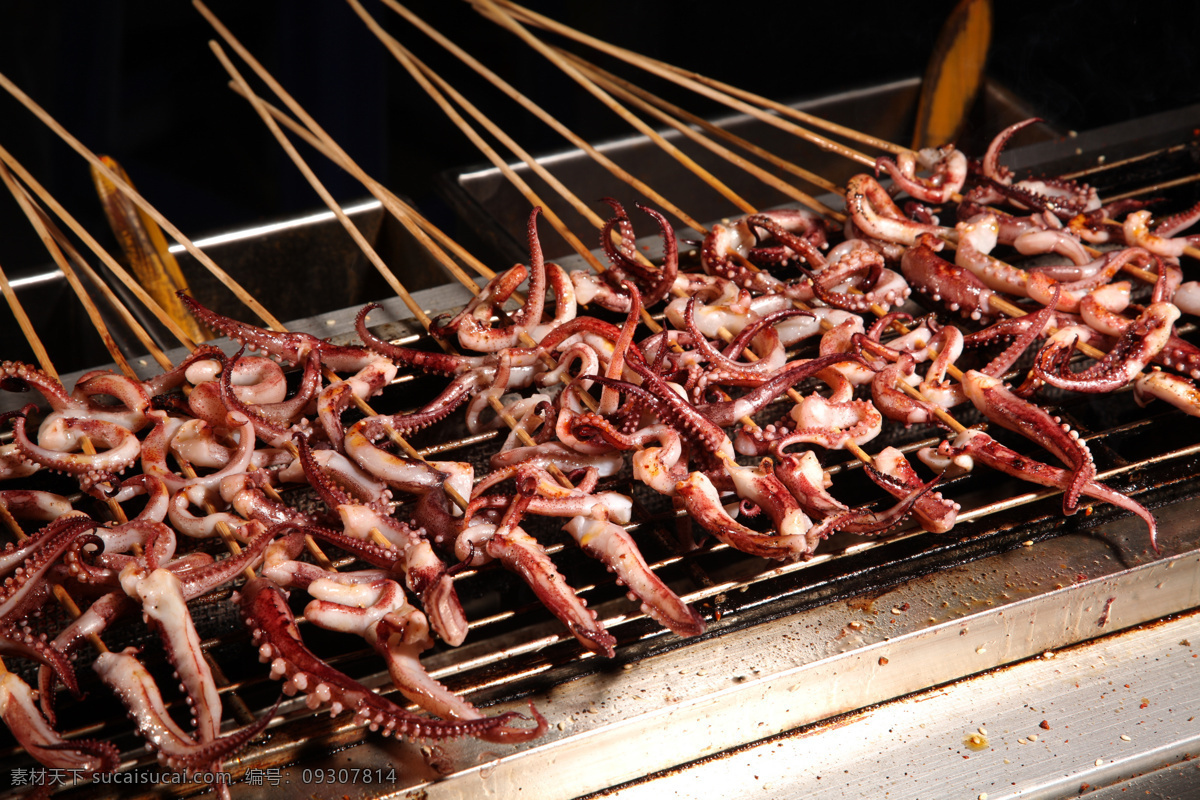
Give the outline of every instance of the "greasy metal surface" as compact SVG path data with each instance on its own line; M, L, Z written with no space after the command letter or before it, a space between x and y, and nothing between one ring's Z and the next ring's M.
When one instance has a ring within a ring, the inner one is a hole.
M621 800L749 796L801 798L901 797L928 800L951 797L995 800L1072 797L1109 798L1149 795L1160 800L1194 798L1200 781L1200 765L1190 760L1200 754L1200 612L1064 649L1048 651L1024 662L795 731L598 795Z

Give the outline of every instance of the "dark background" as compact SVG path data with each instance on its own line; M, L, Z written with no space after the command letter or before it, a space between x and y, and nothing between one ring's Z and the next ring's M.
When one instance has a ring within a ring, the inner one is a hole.
M0 1L0 68L95 151L116 156L145 195L191 237L317 208L320 202L244 102L226 88L226 77L207 47L211 29L188 2L153 0L47 3L40 0ZM530 2L531 7L594 35L778 99L790 100L922 74L938 31L954 2L769 3L589 2ZM340 0L212 0L209 6L362 165L445 226L451 213L434 191L437 174L483 160ZM988 75L1028 101L1061 129L1082 130L1200 101L1193 41L1200 12L1164 2L1022 2L997 2ZM522 43L456 0L413 0L413 9L592 141L628 134L628 128ZM106 230L84 162L6 95L0 98L0 141L95 232ZM518 109L376 1L364 0L371 12L536 154L567 146L550 129ZM11 275L46 265L48 259L8 196L0 198L0 262ZM312 161L337 198L348 201L367 193L317 156ZM707 115L719 110L647 79L647 85Z

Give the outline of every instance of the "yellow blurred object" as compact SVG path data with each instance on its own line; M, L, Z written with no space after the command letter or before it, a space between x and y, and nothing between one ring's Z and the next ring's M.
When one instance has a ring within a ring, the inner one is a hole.
M158 225L138 208L106 178L93 167L92 177L111 227L130 263L131 271L146 290L196 343L213 338L213 334L190 314L176 295L177 291L187 291L187 283L174 256L169 251L167 241ZM132 183L121 166L109 156L100 156L101 161L132 187Z
M951 13L939 34L922 83L912 147L916 149L943 145L954 141L961 131L963 123L981 86L991 37L992 23L992 0L961 0Z

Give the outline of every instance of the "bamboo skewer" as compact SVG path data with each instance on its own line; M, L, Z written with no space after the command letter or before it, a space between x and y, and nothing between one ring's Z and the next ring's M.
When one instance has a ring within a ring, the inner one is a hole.
M1181 152L1189 148L1187 144L1178 144L1156 150L1121 159L1107 160L1102 163L1073 172L1060 174L1058 177L1065 180L1074 180L1143 161L1160 156Z
M401 298L412 313L419 319L428 319L424 312L407 292L402 292L403 288L375 250L362 233L312 171L280 129L270 114L263 109L256 94L251 91L240 73L228 58L218 43L210 41L210 48L226 70L239 85L247 99L298 169L372 264L389 285Z
M255 72L321 142L324 148L336 155L335 161L360 180L367 175L353 160L258 62L200 0L193 0L193 4L224 40ZM362 182L427 250L436 246L420 225L414 224L410 213L405 213L409 207L381 186L378 182L368 178ZM253 99L247 95L252 93L244 80L234 78L235 84L274 134L273 116L265 110L264 102L255 95ZM327 201L327 205L360 246L366 240L335 202ZM395 292L397 284L377 254L373 255L364 250L371 263ZM474 282L449 258L442 264L468 288L474 287ZM289 143L282 145L286 137L275 136L291 157L294 147ZM222 52L216 55L223 65L229 62ZM415 316L423 312L409 305ZM303 174L308 168L297 166ZM328 193L322 188L319 195ZM231 64L225 69L233 69ZM297 155L291 159L296 162Z
M531 34L516 20L501 12L497 18L501 24L550 61L585 90L641 133L702 179L737 207L749 214L752 207L738 194L663 137L652 127L635 115L545 44ZM699 232L704 227L688 215L680 219ZM490 0L481 0L491 8Z
M650 186L614 162L603 153L559 121L551 114L505 81L468 53L449 40L395 0L382 0L385 5L408 21L483 77L495 87L566 139L569 143L578 148L602 165L612 174L640 193L663 211L690 226L694 221L673 203Z
M485 156L526 198L532 206L542 207L542 213L555 230L583 257L596 268L603 269L590 250L570 231L562 220L481 136L475 130L457 111L446 95L470 114L568 201L584 217L595 217L594 212L524 149L498 127L492 124L474 105L392 37L365 10L357 0L346 0L355 12L428 95Z
M106 347L123 373L132 377L136 375L116 344L99 310L84 287L62 251L44 223L41 215L31 204L25 193L17 186L8 170L0 165L0 178L18 203L49 253L84 307L87 314Z
M87 290L75 273L82 272L92 283L156 362L166 369L173 365L154 340L96 271L80 254L44 210L36 205L27 188L16 184L9 177L4 167L0 164L0 174L4 175L10 191L23 194L22 206L29 208L36 214L38 231L45 230L57 246L53 251L46 244L57 264L64 255L72 263L63 270L69 283L91 316L99 313ZM122 360L116 362L128 375L133 376L133 370L123 355ZM109 335L107 329L100 335Z
M724 139L811 183L829 191L835 191L837 187L832 183L765 150L624 80L571 53L556 48L556 52L573 63L590 79L668 125L790 198L831 219L844 223L846 216L749 161L695 131L691 126L700 127L712 136Z
M198 248L145 199L104 164L102 160L72 135L48 113L0 72L0 86L16 99L73 149L87 160L96 171L129 197L150 217L168 233L266 323L277 331L284 330L282 324L228 274Z
M1113 202L1146 194L1160 191L1200 181L1200 173L1191 175L1159 183L1133 190L1107 198L1108 202Z
M140 285L91 235L73 216L69 214L29 172L7 151L0 147L0 159L37 197L43 205L54 213L94 253L98 256L105 265L170 332L184 346L190 350L195 348L195 344L172 318ZM160 360L160 365L167 366Z
M594 226L601 230L605 223L599 216L531 155L521 147L498 126L426 65L406 50L392 37L354 0L347 0L377 36L443 110L451 120L533 206L541 208L543 214L584 260L590 266L600 274L606 269L594 253L579 240L553 211L536 193L473 129L426 79L436 82L443 92L449 94L494 136L499 139L530 168ZM642 318L648 325L653 326L654 322L648 311L642 309Z
M841 143L836 142L737 98L722 89L718 90L686 72L625 49L609 44L510 2L503 0L468 0L485 16L514 32L520 24L513 15L515 13L530 22L639 67L676 84L798 136L827 151L841 155L869 167L874 168L875 159ZM872 137L871 145L890 152L900 152L908 150ZM849 138L860 138L866 136L851 129L838 126ZM789 108L754 95L756 101L761 99L765 105ZM810 120L820 119L807 114ZM787 114L796 111L790 108Z
M17 321L18 325L34 353L36 359L44 371L56 380L60 379L40 338L37 334L15 291L8 280L4 270L0 266L0 289L13 314Z
M626 61L656 74L666 71L708 86L717 91L769 109L869 147L893 153L903 153L909 149L778 102L692 71L605 43L508 0L485 0L494 3L532 24L555 32ZM812 142L831 152L840 152L841 145L835 142L821 141L822 137ZM478 5L478 0L471 1Z
M473 271L489 280L497 274L419 212L361 169L358 165L335 152L313 133L277 107L260 96L260 102L276 121L315 150L368 187L373 194L380 192L383 196L377 195L384 207L398 219L406 217L412 220L442 248L464 263ZM478 293L480 286L460 269L454 269L451 273L463 286L473 293ZM235 82L229 81L232 90L244 97L242 90Z

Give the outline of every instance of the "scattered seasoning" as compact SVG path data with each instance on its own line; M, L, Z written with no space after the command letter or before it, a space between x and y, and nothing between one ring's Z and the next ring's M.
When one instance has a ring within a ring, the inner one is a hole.
M1023 548L1024 547L1032 547L1035 543L1031 540L1027 540L1022 543Z
M880 666L884 666L888 664L889 663L889 659L885 657L880 657L878 661L878 662Z
M986 729L982 726L981 725L978 729L979 734L984 736L988 735Z
M859 621L852 621L847 625L852 629L857 630L861 629L862 625Z
M1180 646L1191 647L1190 642L1188 639L1184 639L1180 641Z
M1131 741L1131 737L1127 736L1129 735L1122 734L1119 738L1124 741L1129 742L1127 741Z
M628 671L632 670L634 665L631 663L626 663L621 666L624 671Z
M1028 736L1028 740L1031 742L1035 742L1039 739L1037 734L1032 734Z
M1100 758L1096 759L1095 764L1096 766L1100 766L1104 764L1104 759Z
M978 800L988 800L988 794L985 792L978 794Z
M1048 720L1043 720L1039 723L1039 727L1045 730L1050 730L1050 725Z
M1023 745L1027 743L1027 740L1024 738L1020 738L1016 741L1019 745Z
M705 669L699 669L701 670L697 670L696 675L702 677L707 675L708 671Z
M989 744L987 737L979 733L971 733L964 738L963 743L967 748L973 751L978 751L986 749Z
M902 613L901 609L897 607L893 607L890 612L895 615L898 615Z
M981 645L981 646L977 647L975 651L978 654L982 654L986 652L986 647Z

